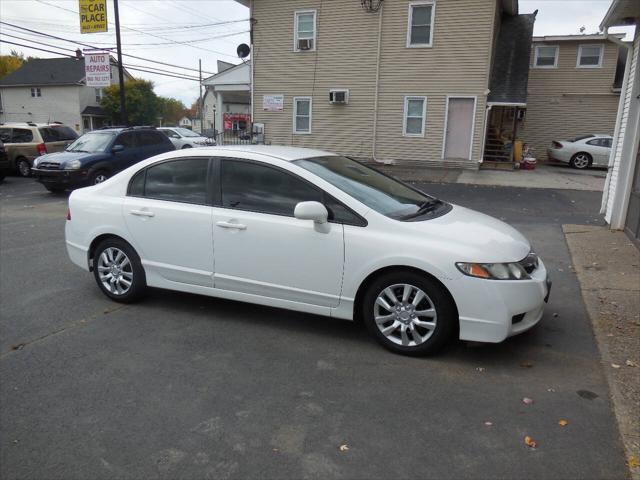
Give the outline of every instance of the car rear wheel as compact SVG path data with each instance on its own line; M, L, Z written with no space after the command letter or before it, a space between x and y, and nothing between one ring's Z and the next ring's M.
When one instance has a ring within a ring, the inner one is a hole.
M18 174L23 177L29 177L31 174L31 166L27 159L22 157L16 160L16 169Z
M585 169L589 167L592 163L592 156L585 152L581 152L576 154L571 158L570 162L570 166L577 169Z
M104 170L100 170L93 173L90 178L90 185L94 185L102 183L107 180L110 176L109 172L108 172Z
M146 288L146 281L145 274L138 255L130 245L122 240L114 238L101 242L96 249L93 260L93 271L96 282L105 295L118 302L129 303L136 301L143 295Z
M457 319L455 306L441 285L427 277L414 272L405 272L399 271L383 275L374 281L368 288L363 298L362 310L365 324L370 332L385 348L397 353L414 356L427 355L435 353L444 346L454 332Z

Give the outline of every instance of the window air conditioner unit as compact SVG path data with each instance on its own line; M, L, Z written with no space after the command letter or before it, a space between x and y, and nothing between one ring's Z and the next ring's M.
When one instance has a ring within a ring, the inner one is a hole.
M345 89L332 89L329 93L329 103L334 104L348 104L349 96L349 90Z
M313 39L298 39L298 49L301 50L311 50L313 47Z

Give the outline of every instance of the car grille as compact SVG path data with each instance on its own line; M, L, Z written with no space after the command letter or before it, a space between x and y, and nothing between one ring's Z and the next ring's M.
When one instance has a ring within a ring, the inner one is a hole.
M55 162L39 162L37 168L42 169L56 170L60 169L60 164Z
M537 254L531 251L524 259L519 262L520 264L529 275L538 268L539 262Z

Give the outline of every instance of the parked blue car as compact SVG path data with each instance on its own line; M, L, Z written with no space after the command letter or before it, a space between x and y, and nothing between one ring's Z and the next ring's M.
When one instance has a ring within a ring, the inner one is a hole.
M118 172L149 157L175 149L168 137L153 127L128 127L124 128L106 128L86 133L74 141L65 151L43 155L34 160L32 172L38 182L51 192L59 192L69 189L101 183Z

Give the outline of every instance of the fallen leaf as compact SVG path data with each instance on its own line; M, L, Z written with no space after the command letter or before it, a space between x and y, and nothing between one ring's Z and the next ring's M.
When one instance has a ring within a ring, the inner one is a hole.
M618 364L613 363L612 362L611 367L615 369L619 369L621 366Z
M537 446L536 440L535 442L532 437L528 436L526 436L524 440L525 444L530 447L532 448L536 448Z
M557 423L561 426L563 426L563 427L568 425L568 421L563 419L562 419Z
M484 425L487 426L492 426L493 424L492 422L488 421L484 422Z
M525 368L532 368L533 366L533 364L529 362L522 362L521 364L520 362L520 367Z
M636 367L637 365L636 363L628 359L627 359L625 363L627 364L625 365L632 367Z
M348 451L349 449L348 445L344 444L342 445L340 445L339 450L343 452Z
M627 462L627 465L631 468L639 468L640 466L640 461L634 456L630 456Z
M534 402L534 400L530 398L526 397L525 396L522 400L523 403L527 405L533 404Z

